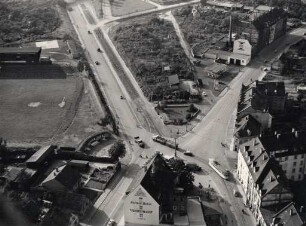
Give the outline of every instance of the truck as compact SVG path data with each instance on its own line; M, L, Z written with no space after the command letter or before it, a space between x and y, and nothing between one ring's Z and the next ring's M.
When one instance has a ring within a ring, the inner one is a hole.
M158 135L153 135L155 136L152 136L153 141L154 141L163 145L167 146L171 148L178 149L178 144L177 144L174 142Z

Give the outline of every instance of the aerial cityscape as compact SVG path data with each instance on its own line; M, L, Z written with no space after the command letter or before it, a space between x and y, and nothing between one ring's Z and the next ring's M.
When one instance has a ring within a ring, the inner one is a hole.
M306 226L306 0L68 0L0 0L0 226L171 226Z

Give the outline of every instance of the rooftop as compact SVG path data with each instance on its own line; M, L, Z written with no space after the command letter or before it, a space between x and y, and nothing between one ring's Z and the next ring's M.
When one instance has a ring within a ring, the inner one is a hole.
M255 118L250 115L247 115L239 120L236 124L236 131L237 131L235 135L238 137L243 137L256 136L260 134L261 130L261 125Z
M288 226L300 226L304 225L304 224L298 212L295 207L293 202L291 202L277 213L273 216L273 220L272 221L273 223Z
M306 131L295 131L293 130L292 132L279 134L270 135L266 136L262 136L259 138L263 146L267 151L268 153L273 152L275 152L281 150L288 150L288 151L281 153L279 153L280 157L282 154L283 156L292 155L299 153L306 153ZM278 157L277 154L274 156Z
M32 155L27 161L27 163L30 163L42 161L45 158L56 148L56 146L50 145L47 146L45 146L41 148Z
M42 183L43 184L48 182L49 181L55 180L59 182L63 185L69 190L72 190L75 185L77 184L81 177L81 176L78 171L74 169L70 166L64 165L53 170Z
M39 53L37 52L41 51L41 48L39 47L24 47L20 48L16 47L0 47L0 54L11 53L26 53L24 54Z

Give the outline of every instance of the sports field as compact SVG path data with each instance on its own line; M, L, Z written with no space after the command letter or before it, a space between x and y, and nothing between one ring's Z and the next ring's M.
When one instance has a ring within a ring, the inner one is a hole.
M5 138L10 142L42 142L47 141L55 135L64 131L70 124L75 116L75 112L78 106L78 102L82 94L83 83L82 79L75 77L67 77L69 78L57 79L0 79L0 104L1 108L0 119L0 136Z

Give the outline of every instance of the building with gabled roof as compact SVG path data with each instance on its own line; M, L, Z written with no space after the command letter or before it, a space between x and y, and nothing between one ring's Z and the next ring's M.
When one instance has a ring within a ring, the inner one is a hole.
M274 215L273 216L271 226L283 225L284 226L304 226L305 224L302 219L293 202L290 203L280 210Z
M63 166L59 167L58 167L53 170L41 184L43 187L52 192L62 192L75 191L80 185L81 180L81 176L79 172L75 169L70 166L66 165Z
M134 185L132 190L127 197L124 205L125 225L159 225L160 222L169 222L173 221L173 202L172 198L174 193L174 188L177 178L177 174L171 170L160 154L156 154L156 156L140 171L137 182Z
M288 185L287 180L282 170L274 159L270 157L264 148L258 137L252 139L247 141L240 145L238 154L237 175L246 196L245 202L249 205L256 220L260 225L269 225L262 213L262 208L264 209L272 206L285 204L291 202L293 198L293 196Z
M179 179L179 173L171 168L171 164L165 160L161 154L157 153L156 154L139 173L136 180L129 192L124 204L124 212L125 224L126 226L131 225L135 226L138 225L158 225L162 224L191 225L206 225L202 211L201 203L193 198L187 198L183 188L178 187Z
M247 115L236 121L236 128L235 137L239 139L247 138L257 136L262 132L261 124L251 115Z

